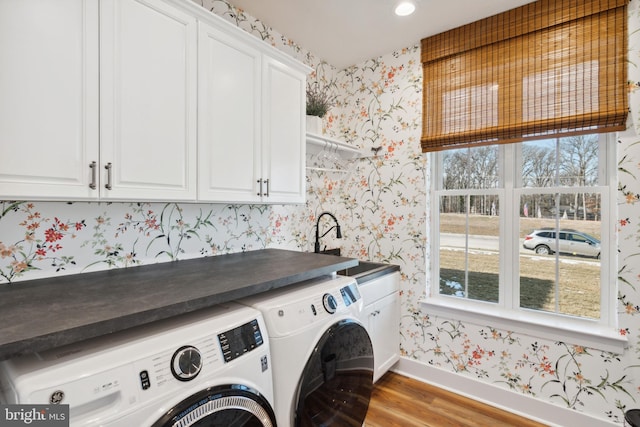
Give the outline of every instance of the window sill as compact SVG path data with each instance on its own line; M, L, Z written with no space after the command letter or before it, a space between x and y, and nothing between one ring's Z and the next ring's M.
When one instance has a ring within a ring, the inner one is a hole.
M469 322L479 325L489 325L496 328L550 340L555 342L559 341L618 354L623 353L628 343L626 337L620 336L618 332L612 328L604 327L593 321L568 317L547 316L543 313L515 312L498 307L492 304L470 301L462 301L452 298L433 297L419 301L427 314Z

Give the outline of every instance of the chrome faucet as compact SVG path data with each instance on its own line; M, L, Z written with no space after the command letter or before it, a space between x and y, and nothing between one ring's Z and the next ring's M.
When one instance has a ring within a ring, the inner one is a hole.
M315 238L314 252L319 254L320 250L320 238L325 236L327 234L333 229L336 228L336 238L342 238L341 229L337 219L334 215L329 212L323 212L318 216L316 225ZM335 225L333 226L323 234L320 237L319 231L319 227L320 219L325 215L329 215L335 221Z

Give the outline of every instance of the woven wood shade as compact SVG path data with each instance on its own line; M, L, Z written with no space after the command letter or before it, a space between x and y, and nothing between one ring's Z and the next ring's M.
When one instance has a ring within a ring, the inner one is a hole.
M553 135L560 136L624 130L628 113L627 80L627 0L539 0L533 3L421 40L421 57L423 68L423 128L421 142L423 152L466 146L516 142Z

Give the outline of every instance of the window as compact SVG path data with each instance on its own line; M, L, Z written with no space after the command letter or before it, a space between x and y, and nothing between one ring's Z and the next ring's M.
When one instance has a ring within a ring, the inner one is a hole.
M625 342L615 329L616 244L614 231L616 166L614 132L625 129L628 112L627 81L627 0L540 0L421 40L421 60L423 71L422 152L432 152L431 273L428 298L424 301L429 313L517 331L530 331L538 337L571 342L613 352L622 352Z
M549 328L547 332L552 339L559 339L559 330L568 330L572 334L603 335L611 339L604 344L605 349L616 350L621 346L615 330L615 236L611 225L615 218L615 144L613 134L591 134L510 144L462 148L432 153L433 176L432 185L431 276L429 297L425 302L432 307L442 308L446 314L456 309L475 318L486 315L506 320L505 327L512 331L515 319L527 328L532 324ZM603 348L603 340L597 339L594 347Z

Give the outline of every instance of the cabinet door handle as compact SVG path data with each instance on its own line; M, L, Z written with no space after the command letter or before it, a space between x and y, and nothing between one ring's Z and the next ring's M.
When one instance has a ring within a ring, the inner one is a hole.
M112 163L110 162L105 165L105 169L107 170L107 184L106 182L105 187L107 190L111 190L112 188Z
M259 190L257 194L259 196L263 195L262 194L262 179L258 179L257 182L259 185Z
M96 182L97 178L96 173L97 175L97 165L96 161L92 161L89 166L91 170L91 181L89 185L90 189L95 190L97 186Z
M269 179L265 179L267 180L264 180L264 182L266 185L266 193L263 193L263 196L265 196L269 197Z

